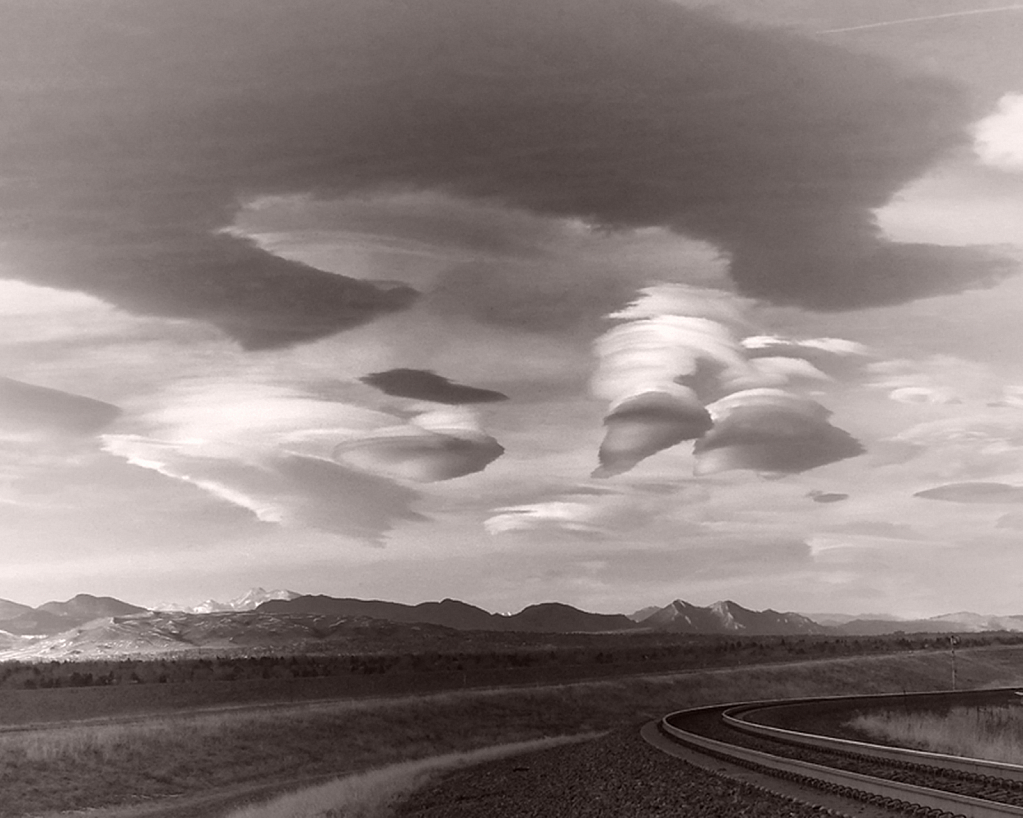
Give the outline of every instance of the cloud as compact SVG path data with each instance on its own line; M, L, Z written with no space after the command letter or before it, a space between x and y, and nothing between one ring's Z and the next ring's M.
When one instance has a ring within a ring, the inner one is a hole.
M1011 512L1000 517L996 523L996 528L1023 531L1023 513L1017 512Z
M760 472L784 474L798 473L864 453L864 447L846 432L831 425L827 419L831 413L813 400L774 389L763 388L736 392L708 406L714 421L714 427L695 444L694 451L697 459L696 474L705 475L735 469L748 469Z
M914 461L914 468L917 473L926 468L926 473L933 479L950 481L955 480L1015 480L1023 478L1023 471L1020 466L1023 449L1023 421L1014 409L989 407L968 414L916 424L890 439L886 445L894 448L892 462L898 463Z
M833 533L848 534L867 537L902 540L921 540L925 538L910 525L880 520L859 520L829 527L828 531Z
M686 440L696 440L713 425L703 403L754 376L731 329L722 321L740 322L737 310L724 293L681 285L664 285L645 288L633 303L608 317L625 322L603 334L593 345L598 364L590 383L593 394L610 402L610 410L604 422L607 429L599 454L600 466L593 476L605 477L625 472L650 455Z
M402 521L421 521L427 519L414 510L418 496L415 491L386 479L357 472L322 458L285 454L268 454L256 460L241 456L234 458L206 456L201 446L128 435L106 435L104 439L106 451L124 458L130 463L194 485L217 499L248 510L262 522L294 527L308 527L363 540L380 546L389 531Z
M866 369L873 377L867 386L887 390L889 398L901 404L950 405L971 401L984 400L992 402L1012 395L990 366L977 361L949 355L932 355L920 360L895 359L870 363Z
M393 369L388 371L372 373L359 380L377 388L389 395L448 404L465 404L494 402L507 400L507 396L500 392L454 383L432 371L415 369Z
M473 412L463 407L414 407L412 418L312 396L298 389L256 382L238 383L212 380L171 386L155 398L158 405L134 418L137 427L146 429L146 434L103 435L105 450L132 463L194 485L217 499L247 509L264 522L317 528L378 543L400 521L424 519L413 509L420 494L402 481L430 482L450 479L479 471L503 453L503 448L481 429Z
M800 373L795 362L803 363L803 377L814 378L822 380L829 378L843 378L858 371L872 359L872 353L869 348L859 343L840 338L827 337L802 339L773 335L757 335L744 338L741 343L746 355L754 366L769 372L781 361L789 361L785 366L797 377Z
M604 534L604 528L599 523L603 515L600 509L593 504L561 500L544 502L498 509L497 513L485 521L485 529L492 535L546 528L551 528L581 534Z
M680 285L661 285L644 288L639 298L608 318L626 321L602 335L593 345L599 363L590 384L593 394L611 401L595 477L605 477L626 472L648 456L687 440L696 440L697 474L736 468L750 468L770 472L800 471L860 453L864 450L845 433L826 422L829 412L817 403L775 388L798 380L826 381L831 379L806 359L776 353L811 349L820 357L859 354L858 348L834 339L801 342L758 335L741 344L731 327L744 325L737 300L722 292ZM750 350L774 354L747 357ZM785 452L788 446L800 449L798 454Z
M1023 486L1017 486L996 482L965 482L948 484L923 491L916 492L913 496L926 499L963 503L1023 503Z
M505 452L502 446L492 437L482 434L465 437L399 428L391 432L386 431L338 445L333 452L334 460L359 469L395 478L425 482L448 480L481 471Z
M889 393L889 397L896 402L914 404L954 404L962 402L959 398L944 390L925 386L907 386L894 389Z
M332 451L332 458L342 464L391 478L424 482L433 482L453 479L481 471L505 452L504 448L492 437L480 430L476 417L471 411L463 409L458 411L430 411L413 418L409 425L384 428L338 444Z
M1014 408L1023 408L1023 386L1017 385L1004 385L1001 398L991 402L987 405L994 407L1002 406Z
M115 420L122 413L118 407L105 402L51 388L30 384L0 376L0 438L33 439L39 436L85 436L95 434Z
M797 380L803 380L823 382L832 380L829 376L809 362L800 358L784 357L757 357L750 361L750 365L759 375L758 381L765 386L781 386Z
M617 495L594 495L588 492L573 491L555 498L496 509L483 525L489 534L495 535L519 532L542 531L548 533L561 533L588 538L618 538L639 531L651 521L651 510L656 503L642 498Z
M609 231L572 217L554 218L503 204L434 191L383 190L323 202L307 196L263 197L249 204L236 219L236 231L253 239L263 248L290 259L362 278L397 278L424 292L423 308L444 317L468 318L477 323L548 335L589 334L604 315L620 306L639 287L656 280L720 286L727 278L724 258L713 245L661 228Z
M1004 95L999 101L997 111L978 122L974 128L974 149L983 163L1003 170L1019 172L1023 170L1023 94L1010 93Z
M726 253L739 292L778 303L832 310L882 304L994 284L1014 268L984 249L887 243L872 213L948 151L966 143L973 112L964 94L938 79L907 75L888 63L778 31L750 29L658 0L594 0L460 0L395 5L374 0L270 2L242 10L229 0L116 0L100 5L70 5L54 18L48 3L20 4L0 31L0 52L8 56L0 100L7 114L0 152L9 171L0 192L6 259L21 280L89 293L134 312L211 322L253 350L322 338L411 305L413 289L331 273L274 256L227 231L242 204L262 196L304 193L326 199L392 190L436 191L611 228L664 227L714 244ZM49 59L57 42L63 59Z
M593 473L593 477L608 477L626 472L647 457L684 441L698 438L712 426L710 415L694 396L688 402L679 396L656 392L645 392L620 402L604 419L606 432L598 453L600 465Z
M814 490L805 495L817 503L828 504L844 501L848 499L850 495L843 493L825 492Z

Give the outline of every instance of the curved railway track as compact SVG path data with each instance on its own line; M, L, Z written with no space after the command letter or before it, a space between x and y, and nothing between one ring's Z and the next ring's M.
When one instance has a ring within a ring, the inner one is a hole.
M879 745L791 729L803 716L824 712L849 715L858 710L906 708L946 709L954 705L985 705L1015 703L1020 700L1011 689L964 693L887 695L750 702L677 711L664 717L658 726L661 733L699 753L739 765L804 788L872 804L897 814L973 818L1023 817L1023 766Z

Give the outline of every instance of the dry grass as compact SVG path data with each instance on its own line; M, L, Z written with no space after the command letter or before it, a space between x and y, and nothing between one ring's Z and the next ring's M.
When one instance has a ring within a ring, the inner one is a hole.
M600 734L587 733L575 736L564 736L492 746L469 752L454 753L401 763L335 780L331 782L277 798L264 804L247 806L230 814L227 818L343 818L384 818L389 815L391 806L402 796L424 785L440 772L460 767L593 738Z
M718 702L791 696L943 689L947 684L947 657L927 651L913 654L821 660L794 665L748 667L668 676L628 678L543 687L459 691L387 700L357 700L189 715L161 716L134 723L95 725L0 733L0 816L18 816L136 802L185 794L214 793L236 786L350 773L441 754L473 751L491 745L608 729L653 718L674 709ZM1023 648L990 648L961 652L959 677L972 686L1019 683Z
M1019 764L1023 764L1023 706L998 706L973 708L953 708L946 714L885 711L877 713L862 714L849 722L850 726L874 738L888 741L908 747L953 755Z

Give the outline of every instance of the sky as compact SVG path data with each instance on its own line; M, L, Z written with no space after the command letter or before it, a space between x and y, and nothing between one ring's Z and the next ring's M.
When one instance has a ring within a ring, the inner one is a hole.
M85 592L151 605L231 598L254 586L414 603L451 596L499 612L553 599L598 612L628 612L681 598L700 605L727 598L756 609L932 616L953 611L1023 614L1023 4L976 0L338 0L33 0L0 8L0 511L0 598L35 605Z

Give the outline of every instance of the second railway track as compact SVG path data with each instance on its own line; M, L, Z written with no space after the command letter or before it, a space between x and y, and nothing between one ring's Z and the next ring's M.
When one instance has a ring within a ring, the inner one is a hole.
M1016 699L1011 689L970 693L918 694L895 696L841 697L743 703L678 711L665 716L658 726L662 733L696 751L765 773L773 777L909 815L978 818L1023 817L1023 766L885 746L776 726L779 714L788 715L787 721L799 721L798 713L809 714L821 709L833 711L918 706L949 706L964 702L1005 703Z

